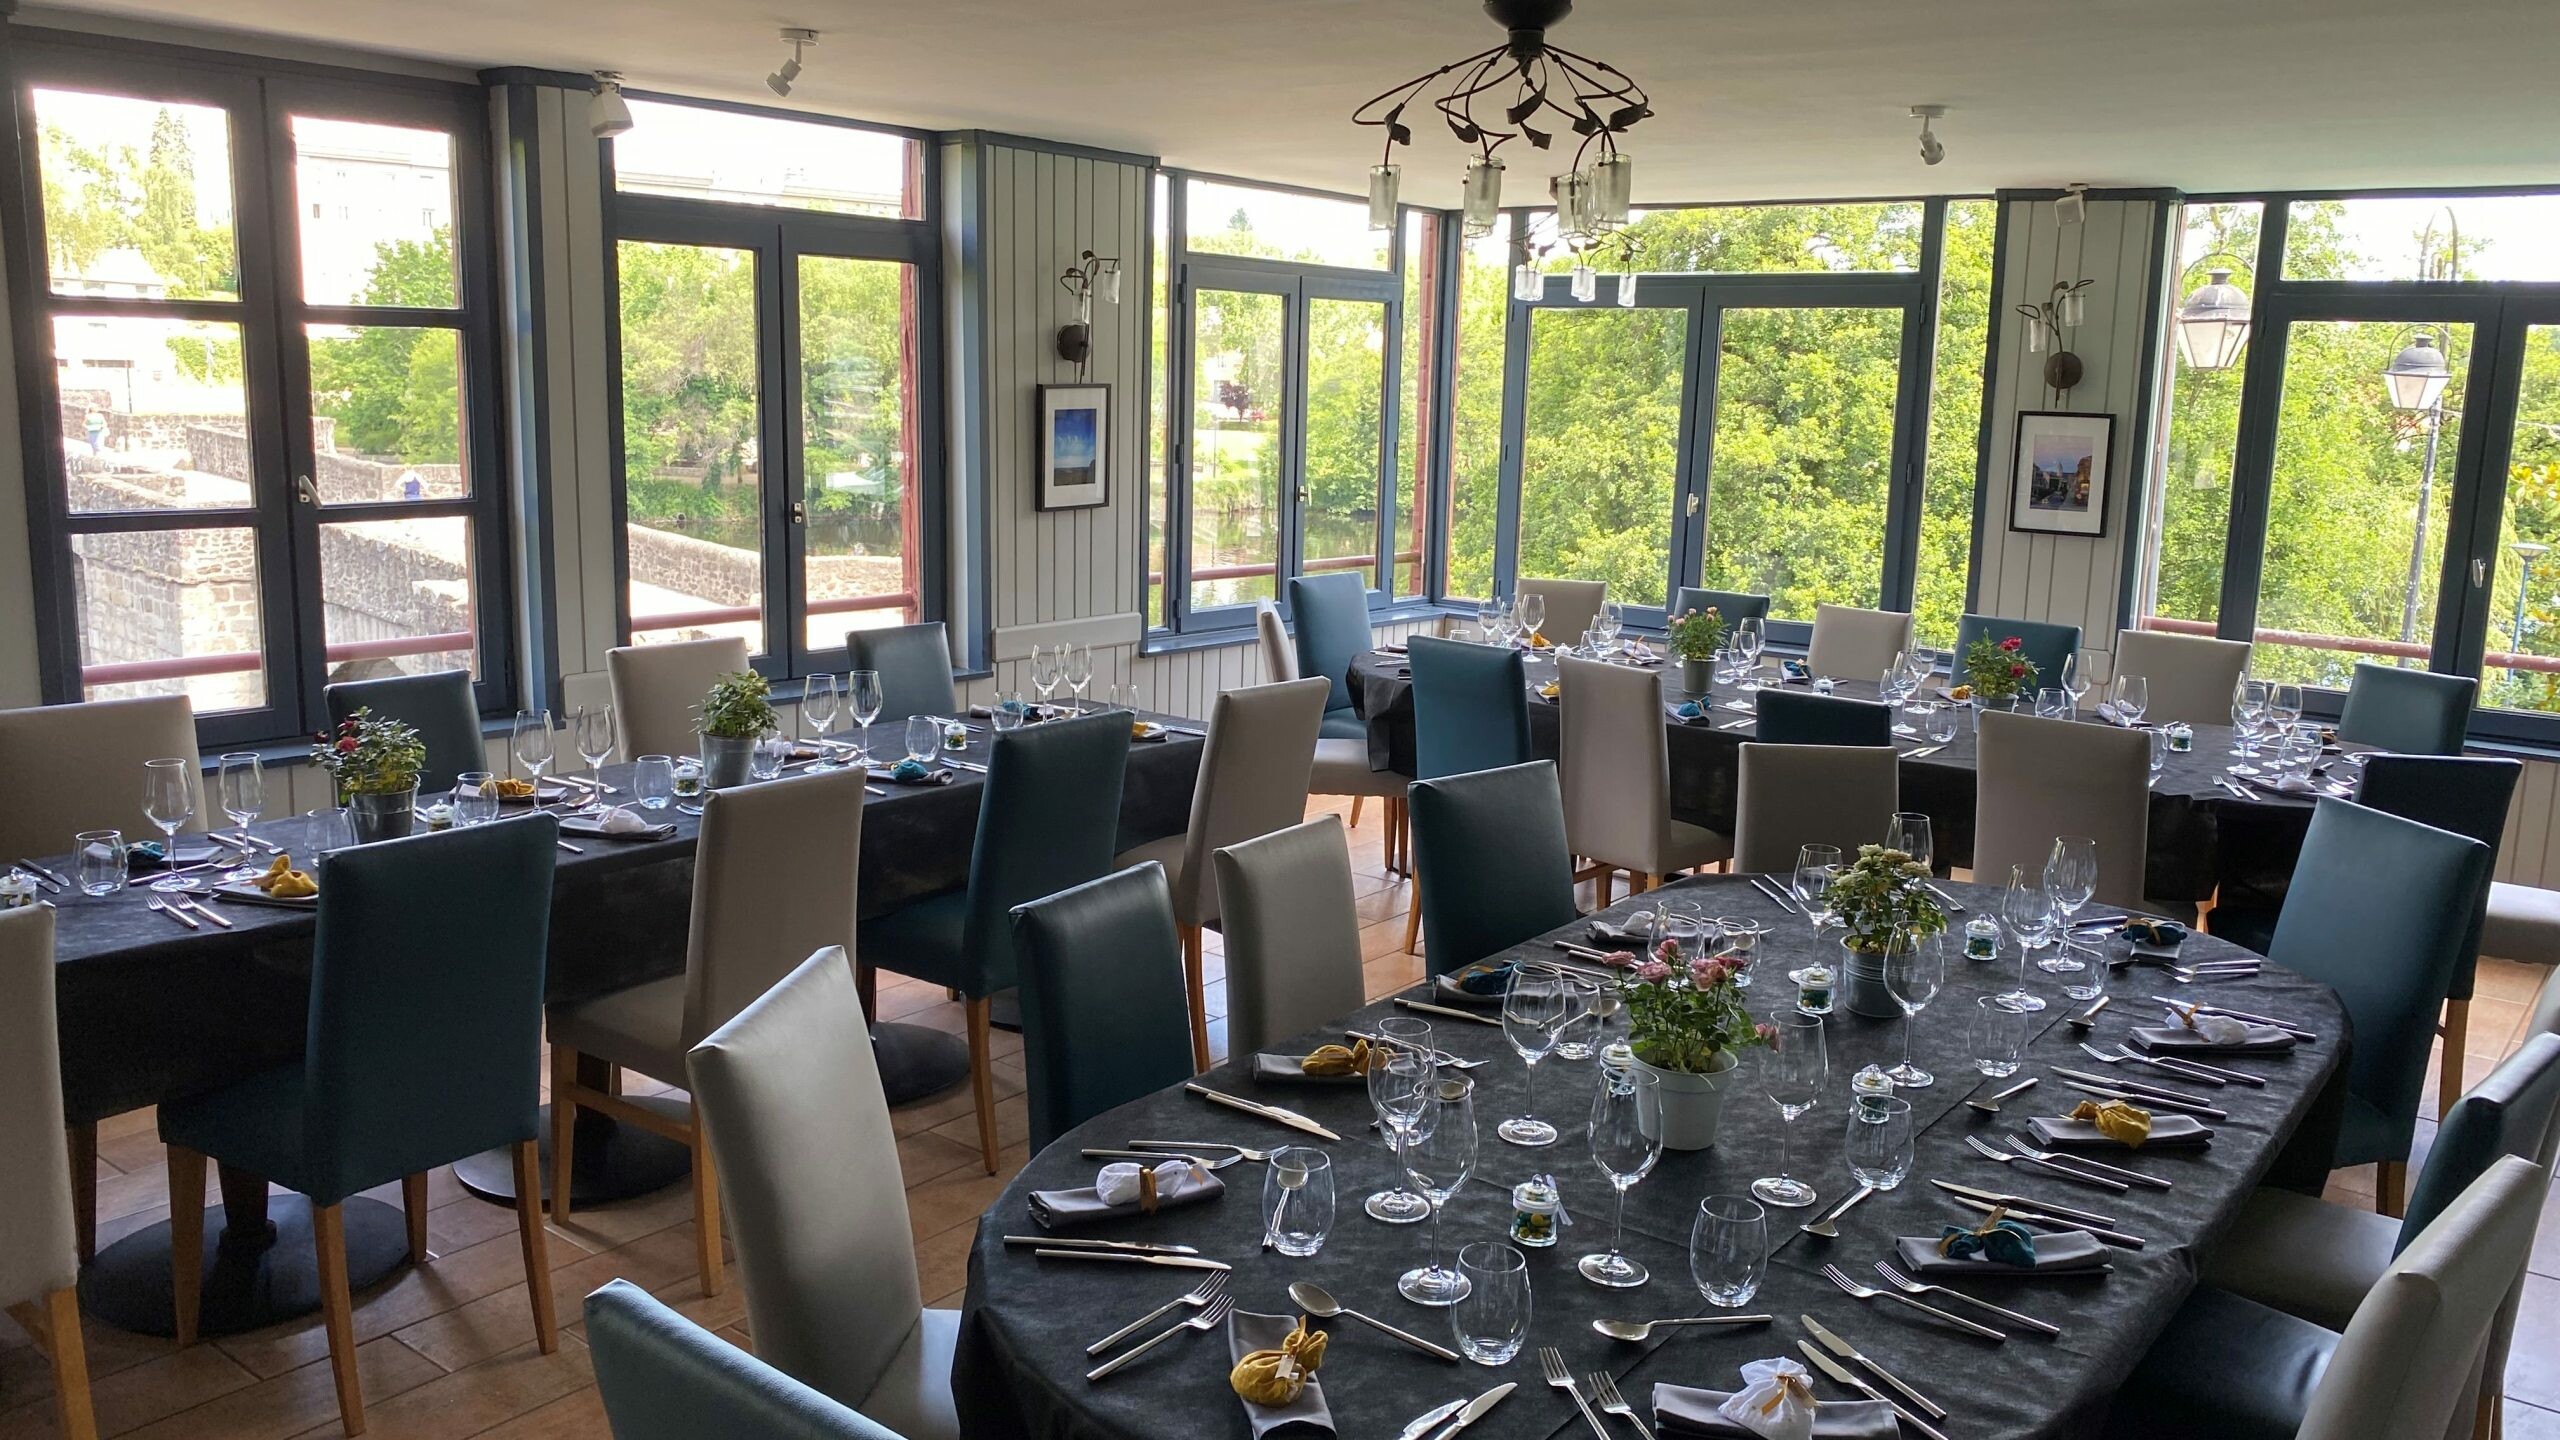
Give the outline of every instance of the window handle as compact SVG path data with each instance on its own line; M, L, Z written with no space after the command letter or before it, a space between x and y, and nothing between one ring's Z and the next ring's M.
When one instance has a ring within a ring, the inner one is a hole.
M1304 486L1297 488L1296 499L1299 504L1305 504L1309 501L1310 491Z
M2485 560L2475 558L2472 562L2472 582L2475 589L2484 587L2487 579L2487 568Z
M793 525L805 526L807 519L805 503L796 499L791 505L790 519Z
M316 491L310 476L306 474L296 476L296 494L299 503L308 506L317 504Z
M1698 494L1693 492L1686 499L1686 514L1693 516L1699 514L1702 504L1702 497Z

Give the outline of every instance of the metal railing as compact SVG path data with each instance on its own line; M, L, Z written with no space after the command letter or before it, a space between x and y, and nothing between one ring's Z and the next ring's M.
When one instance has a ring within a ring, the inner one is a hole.
M763 617L762 605L716 606L638 614L631 617L631 633L638 634L661 630L758 621ZM910 609L916 600L913 592L903 591L877 595L839 598L809 602L804 607L804 613L811 617L887 609Z
M1188 578L1195 583L1226 580L1277 576L1277 562L1194 568ZM1375 555L1364 555L1307 560L1301 567L1302 574L1365 569L1376 565ZM1392 553L1389 558L1389 569L1420 562L1423 553L1417 548ZM1146 578L1149 585L1162 585L1164 577L1161 571L1151 570Z
M107 662L82 666L83 688L254 672L263 667L263 652L252 650L208 653L146 660ZM455 652L471 652L477 637L467 631L334 643L325 649L329 663Z
M2258 642L2302 648L2369 656L2382 659L2427 661L2431 649L2425 643L2342 636L2313 632L2257 627L2252 636ZM2484 668L2560 674L2560 658L2492 650L2484 656ZM2215 622L2146 615L2139 620L2138 629L2211 637L2220 634Z

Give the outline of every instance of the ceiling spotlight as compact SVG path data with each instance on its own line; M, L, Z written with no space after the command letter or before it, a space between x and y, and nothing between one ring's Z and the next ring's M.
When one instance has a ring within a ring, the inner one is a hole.
M767 77L765 83L776 96L786 97L790 95L793 83L802 73L802 58L804 48L817 42L818 32L810 29L786 28L780 31L780 38L792 46L792 55L781 67Z
M1943 118L1948 108L1942 105L1918 105L1911 108L1910 115L1922 122L1918 142L1920 156L1926 165L1935 166L1945 158L1945 146L1933 133L1932 125L1935 119Z
M591 131L596 139L612 138L628 132L634 128L633 116L621 92L621 73L613 71L597 71L595 75L596 88L590 104Z

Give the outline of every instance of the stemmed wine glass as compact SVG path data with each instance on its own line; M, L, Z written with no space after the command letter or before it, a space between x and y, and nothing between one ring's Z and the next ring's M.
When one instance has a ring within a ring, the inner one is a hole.
M545 709L518 711L514 721L511 743L513 757L530 775L535 791L533 798L535 807L541 808L540 787L545 773L556 755L556 744L550 712Z
M1545 600L1542 594L1524 591L1517 598L1515 608L1518 621L1524 633L1532 638L1532 643L1541 630L1546 614Z
M2096 841L2088 837L2057 837L2042 876L2059 917L2060 946L2055 958L2038 962L2039 967L2049 973L2065 974L2081 971L2085 963L2073 958L2069 928L2072 917L2092 899L2098 874Z
M1886 848L1903 852L1924 869L1931 869L1933 861L1933 827L1929 815L1919 812L1896 812L1890 819L1884 843Z
M1754 1180L1751 1192L1766 1203L1788 1208L1809 1207L1818 1197L1814 1186L1790 1175L1793 1121L1816 1105L1829 1077L1822 1018L1783 1009L1770 1015L1770 1031L1759 1063L1764 1090L1783 1116L1781 1164L1777 1175Z
M856 745L857 762L866 765L871 763L871 727L885 705L885 693L877 670L854 670L846 675L846 698L853 716L860 729L860 737Z
M143 792L143 813L165 834L163 876L149 888L159 893L188 890L189 882L178 875L176 835L195 814L195 761L181 758L165 758L146 761Z
M1092 654L1089 646L1077 645L1072 648L1062 645L1063 664L1062 677L1073 694L1076 714L1084 714L1084 694L1093 677Z
M1810 844L1801 847L1792 882L1792 891L1812 924L1815 943L1819 945L1822 931L1832 917L1828 889L1842 866L1842 852L1837 846Z
M1885 990L1905 1015L1905 1044L1902 1062L1885 1072L1899 1089L1924 1088L1934 1083L1934 1076L1914 1063L1912 1055L1916 1017L1931 1002L1943 986L1946 966L1946 941L1943 931L1916 937L1903 930L1889 950L1884 970Z
M1595 628L1599 631L1604 645L1609 651L1614 651L1622 635L1624 622L1624 607L1622 602L1614 599L1604 599Z
M1474 1082L1464 1075L1435 1075L1420 1120L1397 1135L1399 1162L1415 1189L1430 1203L1429 1264L1404 1273L1398 1280L1398 1293L1420 1305L1446 1307L1465 1297L1472 1288L1464 1276L1439 1265L1438 1218L1447 1201L1463 1188L1477 1161L1478 1139L1473 1103Z
M1425 1120L1437 1075L1436 1055L1428 1022L1400 1015L1379 1021L1375 1028L1377 1052L1365 1077L1369 1096L1391 1151L1399 1151L1404 1138ZM1400 1165L1396 1187L1370 1195L1363 1209L1373 1218L1389 1224L1417 1223L1429 1217L1431 1204L1404 1184Z
M1739 689L1747 692L1760 689L1758 664L1765 645L1765 628L1760 617L1752 616L1743 619L1735 626L1729 640L1729 645L1741 655L1745 668Z
M2244 678L2236 686L2231 710L2234 733L2233 755L2252 758L2257 754L2256 733L2268 710L2269 696L2266 682ZM2244 761L2227 766L2230 773L2247 775L2256 773L2256 767Z
M2072 714L2076 716L2080 709L2084 698L2094 686L2094 678L2091 672L2096 652L2091 650L2076 650L2066 657L2060 679L2061 686L2069 697Z
M1053 695L1060 682L1064 665L1064 653L1068 647L1062 643L1053 651L1038 645L1032 646L1029 658L1034 686L1044 712L1051 706Z
M811 773L829 772L840 768L827 735L837 722L842 705L842 697L835 677L831 673L819 672L807 677L799 710L815 729L819 759L808 768Z
M600 814L609 808L605 800L605 786L601 779L601 765L614 751L617 740L615 714L611 705L592 705L582 707L574 714L572 725L576 747L593 780L589 801L583 808L586 812Z
M2057 917L2053 897L2039 876L2031 881L2023 865L2014 865L2007 889L2001 902L2000 919L2021 949L2018 983L1997 997L2015 1010L2035 1012L2045 1008L2046 1001L2026 989L2026 967L2034 953L2054 939Z
M1477 610L1478 627L1477 638L1481 643L1494 644L1499 642L1504 607L1498 599L1488 599L1479 603Z
M1622 1254L1624 1204L1627 1191L1649 1173L1663 1153L1659 1074L1631 1066L1603 1063L1588 1125L1593 1163L1611 1180L1616 1196L1616 1220L1609 1250L1582 1256L1577 1267L1585 1279L1607 1288L1630 1288L1645 1284L1649 1277L1646 1267Z
M265 803L262 761L255 752L233 752L220 755L218 762L218 787L221 807L239 833L245 838L247 826L262 815ZM245 847L242 865L227 873L225 878L234 882L247 882L262 873Z
M2279 734L2288 731L2301 719L2304 706L2302 686L2294 683L2274 683L2268 687L2266 712L2268 721Z
M2147 676L2128 674L2118 676L2111 687L2112 707L2118 722L2128 727L2138 725L2146 712L2148 695Z
M1558 1134L1554 1126L1535 1117L1535 1067L1552 1050L1562 1027L1573 1018L1577 998L1561 973L1543 966L1515 965L1503 1005L1502 1024L1505 1036L1528 1068L1523 1114L1500 1123L1496 1132L1503 1141L1528 1148L1552 1145Z

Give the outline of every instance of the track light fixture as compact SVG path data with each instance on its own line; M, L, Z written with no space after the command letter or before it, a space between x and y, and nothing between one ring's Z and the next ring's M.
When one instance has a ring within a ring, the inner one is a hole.
M792 54L777 70L766 77L766 85L777 96L788 97L795 82L802 72L804 48L818 42L818 31L801 28L785 28L780 31L780 38L792 46Z
M595 89L590 106L591 131L596 139L607 139L626 133L634 128L633 116L621 92L621 73L616 71L596 71L595 76Z
M1933 121L1946 115L1948 109L1943 105L1918 105L1911 107L1910 114L1921 122L1918 144L1920 157L1925 165L1936 166L1945 158L1945 147L1933 131Z

